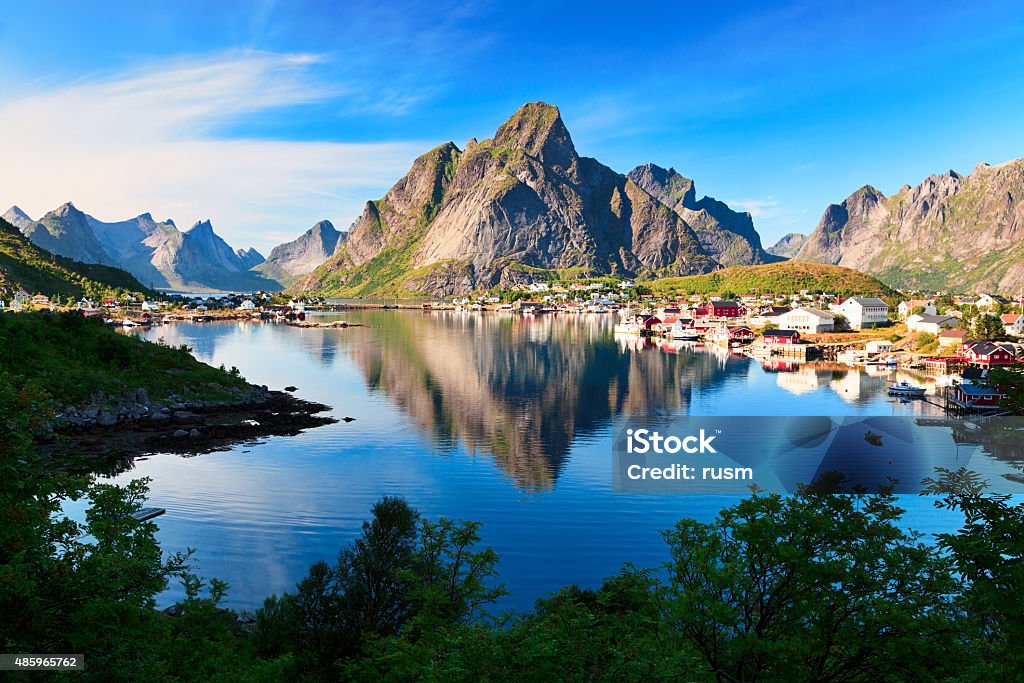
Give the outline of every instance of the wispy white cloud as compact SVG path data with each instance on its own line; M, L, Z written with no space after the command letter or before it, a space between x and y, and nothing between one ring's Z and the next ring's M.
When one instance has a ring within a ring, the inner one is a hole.
M804 214L806 210L789 208L773 197L767 197L762 199L733 199L725 200L728 205L735 210L749 212L755 220L776 220L799 217Z
M733 210L749 212L765 246L772 244L785 233L792 232L808 232L808 211L804 208L795 208L784 203L774 197L770 196L759 199L730 199L725 201Z
M283 236L294 237L318 219L329 218L344 226L358 214L365 200L376 196L403 174L417 153L432 145L420 142L353 143L219 138L215 132L246 115L276 109L366 96L344 85L320 83L311 72L322 58L318 55L240 52L206 58L152 64L125 72L28 93L0 103L0 128L4 133L0 171L0 204L18 204L35 217L68 200L104 220L122 219L144 211L175 219L181 227L207 216L232 245L268 249Z

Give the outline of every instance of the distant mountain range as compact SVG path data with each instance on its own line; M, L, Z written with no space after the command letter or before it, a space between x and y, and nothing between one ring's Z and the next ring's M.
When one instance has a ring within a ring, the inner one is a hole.
M345 241L349 233L337 231L330 221L324 220L319 222L295 240L275 247L266 261L256 266L255 270L272 279L283 284L290 284L298 278L311 272L330 258Z
M35 245L50 252L83 263L99 264L124 269L151 288L191 291L220 291L279 290L300 276L307 274L327 259L344 237L327 221L322 221L294 241L275 248L268 260L253 248L234 250L216 233L209 221L200 221L182 233L170 218L158 223L148 212L127 220L109 223L101 221L81 211L68 202L35 221L17 206L11 207L2 218L15 227Z
M806 235L801 233L787 233L772 246L767 249L768 253L782 258L789 259L795 256L799 251L806 239Z
M858 190L841 203L829 206L794 258L798 260L837 264L872 274L891 286L981 292L999 292L1016 295L1024 289L1024 158L995 165L979 164L968 177L952 171L930 176L914 187L906 185L889 198L868 184Z
M172 220L156 221L148 212L121 222L105 223L66 203L36 221L15 205L2 217L40 248L77 261L125 269L149 287L190 291L279 289L347 296L423 294L446 295L497 286L509 287L542 280L604 275L649 278L701 275L726 267L771 264L789 259L845 266L867 273L894 287L1020 294L1024 287L1024 158L992 166L981 164L966 178L952 171L931 177L888 198L869 184L828 208L811 234L790 233L765 250L750 215L710 197L697 198L694 182L673 169L645 163L622 175L592 158L579 156L556 107L538 101L523 106L486 140L471 139L462 150L450 141L424 153L382 198L368 202L349 232L340 232L328 221L321 221L294 240L275 247L266 259L253 248L233 250L204 220L181 232Z
M537 101L523 106L487 140L471 139L462 150L450 141L417 158L409 172L380 199L368 202L346 241L326 263L296 283L295 289L322 293L356 295L419 293L443 295L496 285L505 287L546 278L609 274L646 277L708 273L723 264L750 264L779 260L763 250L749 214L733 212L727 205L706 197L697 202L692 182L672 170L646 164L623 176L592 158L579 156L556 107Z
M107 289L152 294L139 281L128 272L110 266L94 264L84 264L49 252L35 245L21 232L20 228L0 218L0 299L9 304L9 297L21 290L29 294L78 298L90 292L95 294Z

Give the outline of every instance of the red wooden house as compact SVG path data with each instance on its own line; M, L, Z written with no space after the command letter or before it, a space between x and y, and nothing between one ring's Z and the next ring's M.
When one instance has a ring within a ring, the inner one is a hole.
M974 407L998 407L1000 400L1005 397L999 390L993 388L971 384L958 384L951 387L952 397L959 403L965 406Z
M650 315L637 315L635 321L636 323L641 329L649 331L655 330L663 321L658 316Z
M756 334L749 328L745 326L729 326L728 331L729 341L733 342L748 343L752 342L756 338Z
M984 341L972 341L964 344L961 356L968 364L984 367L1013 365L1017 356L1011 348L997 343Z
M763 338L764 344L778 344L791 345L800 343L800 335L798 331L792 330L772 330L764 332Z
M739 304L735 301L709 301L697 309L697 315L705 317L733 318L742 316L742 310Z

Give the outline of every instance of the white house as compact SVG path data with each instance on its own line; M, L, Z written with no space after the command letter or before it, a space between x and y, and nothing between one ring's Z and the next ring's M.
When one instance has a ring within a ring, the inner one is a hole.
M1001 315L1001 319L1004 325L1007 334L1017 336L1024 336L1024 314L1015 313Z
M154 312L159 310L159 304L155 302L148 301L144 301L141 305L141 310L149 312Z
M795 330L804 333L815 333L830 332L834 330L835 316L831 313L811 308L797 308L784 313L776 317L778 329L785 330Z
M897 307L898 316L900 320L906 320L909 316L913 314L914 309L918 307L923 307L922 313L926 315L935 315L938 313L933 301L927 300L910 299L901 301Z
M990 309L1001 304L1009 304L1010 300L999 295L981 294L973 304L979 309Z
M871 340L865 346L865 351L869 354L875 354L890 353L893 348L893 342L886 340Z
M906 321L908 331L915 332L923 332L938 335L943 329L952 329L958 326L959 321L956 317L941 315L931 315L915 314L908 317Z
M835 308L847 319L850 328L856 330L878 326L887 322L889 309L888 305L880 299L873 297L851 297Z
M238 310L247 311L252 311L256 309L256 306L252 300L246 299L238 306Z

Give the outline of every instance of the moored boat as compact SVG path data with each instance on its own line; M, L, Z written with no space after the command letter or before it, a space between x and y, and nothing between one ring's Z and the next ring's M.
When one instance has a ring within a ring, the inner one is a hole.
M922 387L915 386L910 384L905 381L892 384L889 388L888 393L891 395L911 397L921 397L925 395L926 389Z

